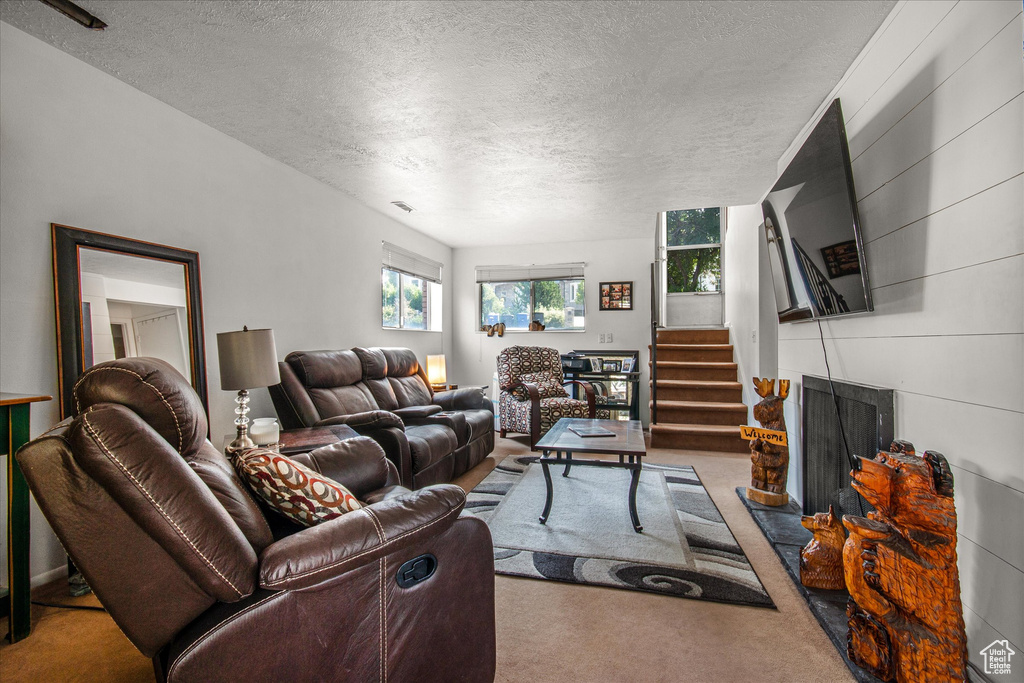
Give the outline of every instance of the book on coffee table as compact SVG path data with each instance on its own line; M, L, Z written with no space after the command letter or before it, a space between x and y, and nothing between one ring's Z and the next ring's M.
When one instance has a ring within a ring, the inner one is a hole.
M615 432L609 430L599 426L573 425L568 427L569 430L581 437L611 437L615 436Z

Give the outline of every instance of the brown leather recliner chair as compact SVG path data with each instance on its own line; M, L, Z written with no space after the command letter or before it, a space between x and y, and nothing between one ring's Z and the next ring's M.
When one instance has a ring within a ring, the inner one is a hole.
M355 438L294 458L345 485L368 506L307 529L281 518L271 525L224 455L207 440L207 420L198 397L183 377L161 360L138 358L103 363L85 371L74 392L78 415L23 447L16 456L45 517L101 602L132 643L153 660L159 681L298 680L491 681L495 671L494 588L492 549L488 527L478 519L459 516L466 498L462 489L448 484L411 492L399 486L395 469L372 439Z

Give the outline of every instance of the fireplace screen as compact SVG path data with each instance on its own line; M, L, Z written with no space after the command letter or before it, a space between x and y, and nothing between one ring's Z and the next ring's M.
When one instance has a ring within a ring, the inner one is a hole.
M827 378L805 375L802 379L803 427L803 512L808 515L827 511L832 504L837 515L849 514L862 515L873 508L852 488L849 473L852 467L844 447L835 405ZM888 450L894 434L893 390L833 381L838 410L851 454L871 458L880 450Z

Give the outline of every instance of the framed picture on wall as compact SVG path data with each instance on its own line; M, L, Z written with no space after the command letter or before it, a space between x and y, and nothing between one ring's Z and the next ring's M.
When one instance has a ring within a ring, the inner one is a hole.
M858 251L854 240L839 243L820 249L828 272L829 278L833 279L847 275L855 275L860 273Z
M619 282L601 282L599 286L600 303L599 310L632 310L632 281L621 281Z

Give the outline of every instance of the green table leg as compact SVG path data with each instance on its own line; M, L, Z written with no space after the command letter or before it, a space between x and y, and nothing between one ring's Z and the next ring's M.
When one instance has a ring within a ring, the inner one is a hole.
M30 607L29 543L30 539L29 514L29 491L27 483L14 455L21 446L29 440L30 420L30 405L26 404L3 406L0 416L0 441L7 454L7 476L8 494L7 525L8 542L9 626L8 639L13 643L27 637L30 632Z

